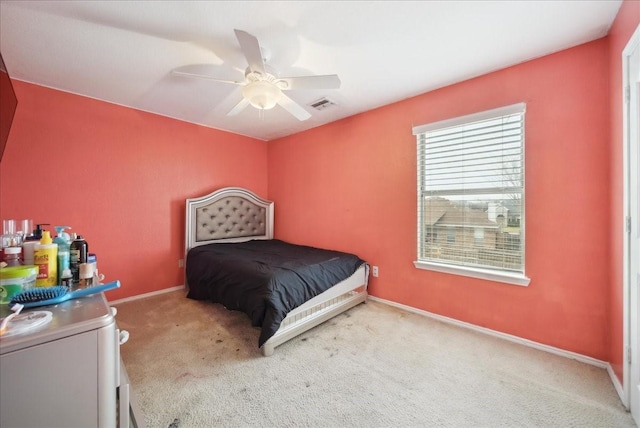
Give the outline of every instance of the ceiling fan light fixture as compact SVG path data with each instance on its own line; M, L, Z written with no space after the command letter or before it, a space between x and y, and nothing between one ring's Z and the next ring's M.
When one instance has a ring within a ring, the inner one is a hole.
M248 83L243 89L242 92L243 96L248 100L251 105L257 109L264 110L272 109L277 104L281 97L282 93L280 89L273 83L262 80Z

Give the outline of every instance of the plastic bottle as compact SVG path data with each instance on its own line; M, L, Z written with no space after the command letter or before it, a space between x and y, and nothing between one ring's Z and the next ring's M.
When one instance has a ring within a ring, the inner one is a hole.
M34 263L38 268L38 272L36 280L36 287L44 287L55 286L57 282L57 244L53 243L50 234L50 232L46 230L42 232L42 237L39 243L34 246Z
M65 269L70 269L70 250L71 238L69 234L63 231L66 229L71 227L69 226L55 226L57 234L53 241L55 243L58 245L57 262L57 271L58 273L57 284L61 284L62 274Z
M25 265L34 265L34 253L35 245L37 245L42 237L43 230L41 226L49 224L37 224L31 235L26 236L22 245L23 249L23 261Z
M79 273L79 268L81 263L87 263L88 257L88 245L81 235L77 235L77 238L73 240L70 246L70 268L73 276L73 280L76 285L78 283L80 278Z
M25 237L25 240L34 240L39 241L42 237L44 231L41 226L46 225L50 225L48 224L36 224L36 229L34 229L31 235Z
M73 285L73 276L70 269L68 268L62 272L61 277L60 285L66 286L71 288Z
M88 263L81 263L79 267L79 287L84 288L93 286L93 272L92 265Z
M94 273L97 273L98 272L97 263L97 255L93 253L89 253L88 255L87 262L88 263L92 265L92 269Z
M9 266L18 266L22 265L22 247L5 247L3 253L3 261Z

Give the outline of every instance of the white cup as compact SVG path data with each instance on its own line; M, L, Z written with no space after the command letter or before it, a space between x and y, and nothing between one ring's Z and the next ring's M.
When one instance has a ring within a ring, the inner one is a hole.
M23 260L25 265L33 265L34 263L34 248L38 243L38 241L27 241L22 243L23 251Z

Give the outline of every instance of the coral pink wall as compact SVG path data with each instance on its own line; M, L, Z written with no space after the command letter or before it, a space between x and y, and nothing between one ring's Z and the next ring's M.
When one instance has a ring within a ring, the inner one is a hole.
M370 292L374 296L604 360L608 359L608 334L610 255L610 175L608 53L607 39L603 39L493 73L269 143L269 197L276 202L276 234L279 238L354 252L381 269L379 278L372 278ZM528 288L416 269L412 263L416 258L416 144L411 127L422 124L526 101L526 274L532 279Z
M622 381L623 343L623 197L623 161L622 70L622 53L631 36L640 23L640 2L627 0L622 5L609 33L610 111L611 190L611 241L612 259L609 284L610 302L610 318L611 322L609 334L611 340L608 359L618 378Z
M183 284L183 273L176 262L183 257L184 199L229 185L247 187L276 201L276 236L283 239L355 252L380 268L380 277L370 279L372 295L611 362L621 378L622 332L622 136L620 53L640 20L640 2L625 0L607 38L442 89L267 144L263 142L24 83L14 81L19 104L7 147L0 165L0 218L33 218L37 223L68 224L86 237L108 279L121 279L122 289L107 293L112 300ZM527 274L533 279L527 288L414 269L416 247L416 161L412 126L522 101L526 102Z
M267 191L267 154L264 142L13 80L19 105L0 167L0 218L30 218L39 223L72 226L72 231L82 234L98 257L98 266L108 280L119 279L123 288L106 293L111 300L184 284L182 271L177 261L184 256L184 211L186 198L200 196L219 187L244 186L264 195Z

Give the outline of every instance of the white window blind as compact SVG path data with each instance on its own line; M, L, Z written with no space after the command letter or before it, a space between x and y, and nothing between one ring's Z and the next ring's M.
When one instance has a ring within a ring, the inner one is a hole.
M417 139L418 177L418 262L428 262L446 265L524 275L524 127L525 105L521 103L472 115L416 127L413 132Z

